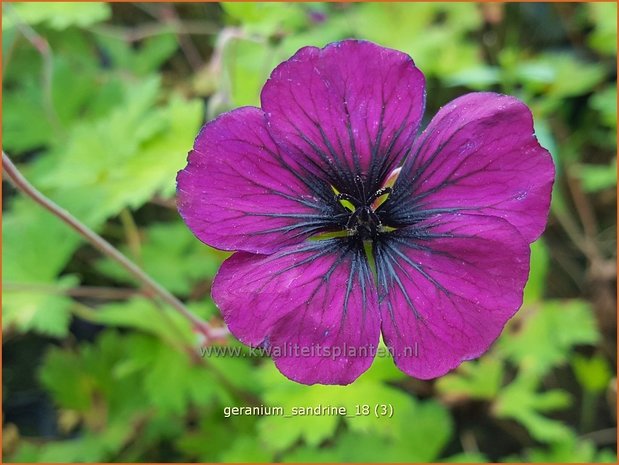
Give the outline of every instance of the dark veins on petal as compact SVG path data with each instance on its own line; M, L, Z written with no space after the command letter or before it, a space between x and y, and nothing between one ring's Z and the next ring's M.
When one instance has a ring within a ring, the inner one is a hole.
M369 140L370 165L365 173L361 166L359 151L359 140L355 136L351 115L346 94L343 94L341 103L345 117L344 122L348 137L345 141L336 133L335 140L330 140L321 124L314 119L292 93L294 103L319 135L322 148L288 117L287 122L292 126L298 137L306 143L313 153L291 163L291 159L285 160L278 154L272 154L306 185L319 201L320 205L311 205L320 213L315 217L307 217L305 221L289 226L300 236L313 235L328 232L338 232L347 231L348 235L359 238L361 241L374 239L377 235L392 226L384 214L379 213L378 206L374 203L380 197L390 192L390 187L383 187L384 181L395 167L395 163L407 155L412 146L412 135L406 135L407 140L402 140L414 108L412 104L401 118L402 122L392 134L387 147L383 145L383 139L387 136L385 132L385 105L383 105L378 119L375 140ZM386 102L393 98L391 94L386 95L383 87L382 92L382 101ZM353 157L350 163L344 154L348 146ZM342 199L353 205L352 210L343 206ZM373 121L366 120L366 133L370 132L369 127ZM284 227L281 232L289 232ZM346 90L346 82L342 86Z
M430 274L422 265L416 263L402 251L406 248L432 253L440 253L428 246L428 241L434 238L449 237L456 237L451 234L430 233L427 227L418 229L410 228L399 231L388 236L380 236L373 244L374 257L376 261L377 275L377 281L379 292L379 302L385 302L390 316L397 331L398 326L395 320L394 310L386 294L389 289L398 288L407 304L418 320L421 316L412 300L407 289L399 276L404 276L410 283L415 281L407 270L407 266L413 269L429 281L441 292L448 296L450 291L434 278Z
M342 155L344 142L338 138L334 143L329 140L319 124L306 115L319 132L329 153L323 150L297 128L298 136L310 146L322 163L318 163L312 156L304 157L301 163L293 165L280 154L272 152L272 156L278 159L298 179L304 183L318 201L317 203L299 198L288 198L316 210L316 215L300 214L296 217L303 221L275 229L263 230L264 234L275 232L291 233L289 237L318 236L327 233L347 235L361 246L364 241L372 241L382 234L394 229L398 222L391 220L387 211L381 211L381 202L376 202L382 197L391 194L391 187L382 186L394 166L394 161L401 157L401 153L396 153L393 149L405 128L406 118L395 133L386 149L380 149L383 135L383 122L384 112L381 113L376 140L370 141L371 163L368 173L362 173L359 165L355 140L350 121L350 114L346 112L348 118L346 122L349 132L349 143L353 154L353 166L349 166ZM290 215L273 213L277 217L290 217ZM258 216L268 216L272 214L262 213Z
M464 157L450 168L450 174L444 177L443 181L429 189L421 189L420 180L432 178L441 165L434 162L453 141L464 132L469 131L472 124L479 122L475 120L461 127L455 131L433 151L432 155L423 162L415 166L415 156L407 157L404 163L399 181L394 185L392 194L383 206L385 216L388 216L394 227L401 227L413 225L418 222L435 214L474 211L480 208L472 204L466 207L431 209L424 203L425 199L448 186L459 184L480 173L491 173L490 163L473 171L468 171L463 174L456 174L467 164L467 157ZM420 146L415 150L415 154L419 154L424 151L426 145L431 141L435 131L443 126L437 124L433 130L426 134ZM484 142L488 145L492 145L506 135L498 132L495 139L486 138ZM462 149L470 148L474 143L470 141Z
M305 159L312 167L308 172L315 173L321 178L326 179L339 190L355 192L361 196L359 178L361 177L366 192L374 192L378 190L382 181L393 167L394 162L403 154L393 150L406 127L410 115L413 110L412 105L402 119L402 124L398 127L387 148L381 153L379 152L384 132L385 105L383 105L378 123L378 130L375 142L370 141L371 164L370 171L367 175L362 175L359 160L354 133L352 128L351 115L345 97L342 103L346 117L345 123L348 135L348 141L353 157L353 166L349 166L344 155L344 143L338 136L336 141L330 141L321 125L311 117L293 94L294 102L319 133L322 141L328 149L328 153L323 150L297 127L292 120L288 119L289 124L294 127L299 137L309 145L323 163L318 165L311 156ZM383 93L383 103L387 97ZM412 145L412 139L408 145Z
M406 199L406 194L410 194L410 190L401 188L396 193L386 183L398 160L406 160L413 146L413 141L409 140L396 149L404 131L413 106L411 106L385 148L383 144L385 107L380 113L375 140L370 140L371 163L366 171L362 169L359 162L358 147L352 127L351 117L345 96L341 103L345 111L348 140L342 140L338 135L331 141L318 121L312 118L293 94L294 103L320 135L322 147L305 134L292 120L288 119L297 136L306 143L313 153L294 160L278 153L271 154L307 187L317 201L312 202L299 198L293 199L316 210L316 215L300 214L296 223L275 229L267 229L264 233L283 232L293 237L310 237L318 240L309 242L319 256L330 253L338 253L338 258L323 279L325 284L333 271L345 260L352 259L346 295L350 295L353 284L362 286L363 292L372 279L368 258L376 263L375 278L381 293L398 286L405 296L407 292L399 277L402 272L401 262L409 260L402 252L398 242L403 240L407 243L430 239L427 232L420 230L417 237L391 234L401 228L413 226L436 214L455 211L454 209L424 209ZM436 284L438 289L445 288L419 268L420 273ZM353 158L350 163L344 155L345 146L349 147ZM293 268L302 265L313 257L294 263ZM410 308L419 317L412 301L408 301ZM366 246L370 246L372 258L366 256ZM390 95L383 95L383 99L389 99ZM273 216L285 216L274 212Z
M385 301L396 328L395 317L385 294L392 289L399 289L416 318L423 320L400 277L411 279L405 267L411 267L433 284L439 291L448 295L449 291L419 264L413 262L403 251L407 247L434 253L429 244L430 239L447 236L431 232L432 222L427 220L438 214L455 212L461 209L424 209L420 203L407 201L405 194L411 192L407 189L400 189L398 197L394 197L392 187L384 185L389 175L386 169L391 165L383 160L390 158L375 151L369 177L363 174L352 174L356 170L337 164L342 158L334 152L332 158L315 147L316 152L329 163L329 169L316 165L312 167L320 170L321 178L312 171L301 168L302 178L308 187L324 201L323 216L316 221L309 220L289 228L312 228L312 234L317 239L322 239L323 233L332 233L323 240L317 241L317 254L338 253L338 258L324 278L325 284L333 271L348 256L353 258L347 283L346 296L350 295L353 284L361 286L365 295L367 284L373 280L367 259L373 260L376 265L374 276L379 292L379 301ZM370 246L372 258L366 256L366 246ZM301 262L292 266L297 267L305 262ZM329 180L328 184L324 182L324 178ZM423 227L414 226L423 223Z
M279 153L272 153L283 165L288 166L292 174L305 184L319 202L315 203L299 198L291 199L317 210L315 215L300 214L294 216L302 220L293 224L275 229L267 229L262 233L281 232L290 233L292 237L310 236L319 239L337 237L348 237L348 244L355 244L355 252L365 250L364 243L369 244L375 249L378 243L387 241L391 232L401 227L413 225L435 214L453 210L438 209L422 211L413 207L407 202L402 202L402 209L392 201L388 201L392 193L392 187L384 185L394 165L393 161L401 157L401 153L396 153L392 150L404 129L404 122L393 136L386 150L380 148L383 135L383 114L381 113L376 140L371 143L372 162L367 173L362 173L353 156L353 166L349 166L342 155L343 143L339 138L334 144L328 140L320 126L307 115L318 130L329 153L325 152L298 129L298 134L312 149L322 163L317 163L313 157L305 157L302 163L293 165ZM356 154L355 140L351 128L349 142L353 155ZM413 145L409 145L406 150L405 159ZM285 217L285 214L273 213L273 216ZM405 210L405 219L401 216ZM270 214L259 214L266 217ZM350 129L350 120L347 125Z
M301 255L305 256L287 267L273 272L269 280L265 281L263 288L267 286L271 280L291 270L311 263L322 257L331 256L336 257L321 279L320 283L314 287L312 293L306 301L310 302L321 291L322 287L328 284L332 274L344 264L349 264L344 300L343 310L341 320L345 320L348 309L348 302L354 286L359 286L363 298L362 300L364 307L368 300L367 294L372 290L371 283L372 279L371 272L362 243L346 236L345 238L334 238L318 241L310 241L298 248L274 254L271 258L279 260L287 256ZM318 307L324 310L329 309L329 302L323 302ZM361 309L365 317L366 308ZM340 325L340 329L345 326Z

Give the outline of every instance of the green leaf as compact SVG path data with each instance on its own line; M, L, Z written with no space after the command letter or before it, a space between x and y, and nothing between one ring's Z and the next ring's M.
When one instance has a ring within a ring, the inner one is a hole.
M230 446L225 448L225 451L220 455L219 460L223 463L245 463L250 461L254 463L269 463L273 462L273 453L265 449L264 445L254 436L240 436L242 437L235 438Z
M228 403L232 401L213 370L209 370L205 365L193 363L186 353L173 350L167 345L152 337L144 336L132 338L130 350L140 362L140 366L135 367L141 375L145 394L148 403L157 408L157 414L163 417L183 413L191 404L201 406L210 405L216 398Z
M609 381L612 377L612 372L606 359L599 355L588 358L575 353L572 362L572 367L578 381L585 390L595 394L602 393L608 386Z
M327 14L324 22L314 25L310 28L284 37L278 48L278 53L282 60L286 59L294 54L300 49L306 46L313 46L322 48L328 44L334 42L353 36L353 29L350 22L346 16ZM321 4L317 3L312 5L318 6Z
M40 185L50 191L54 199L62 197L66 203L59 202L74 214L88 224L100 224L105 219L118 213L125 207L137 208L158 192L168 196L175 191L175 174L184 165L187 152L191 148L202 118L202 104L196 100L188 101L174 94L166 106L157 106L156 102L159 97L159 81L154 77L126 87L124 103L103 119L73 126L67 146L58 149L38 165L45 164L48 169L44 170L39 166L35 166ZM88 196L83 195L84 190L88 192Z
M51 142L55 139L54 127L47 113L42 111L43 105L43 91L40 81L33 76L24 76L18 88L11 92L6 92L2 100L3 115L2 122L3 145L9 154L18 153L38 148Z
M521 370L540 376L544 375L553 367L561 365L567 361L573 347L580 344L595 344L599 338L595 320L588 303L580 300L570 300L566 301L545 301L538 306L529 308L527 312L520 312L518 318L512 321L512 325L522 325L516 332L507 332L499 339L498 348L500 353L518 365Z
M488 463L489 461L485 455L480 452L465 452L450 456L446 458L441 459L441 462L452 463Z
M108 113L114 106L122 101L122 89L119 78L109 70L101 70L99 61L90 52L92 45L81 31L71 30L58 36L59 40L54 43L54 54L51 63L51 77L49 83L43 83L44 72L41 58L37 55L31 56L31 50L21 46L17 47L14 57L6 71L5 85L12 90L6 93L3 100L3 131L5 148L14 156L26 150L45 148L58 144L64 146L67 129L75 122L91 121Z
M449 398L492 399L497 396L502 384L504 373L504 368L502 362L498 359L487 356L477 361L464 362L455 372L444 376L438 379L436 386L440 393Z
M410 441L406 439L396 440L367 433L354 432L348 431L336 437L332 445L318 449L307 446L297 448L284 456L284 462L297 463L365 463L369 462L378 463L404 462L409 463L413 462L417 463L430 462L436 460L435 452L432 448L432 440L429 444L415 440L414 434L422 428L412 427L410 434ZM415 422L430 421L430 426L432 426L432 417L423 417L415 420Z
M95 343L82 345L76 353L57 348L52 349L46 358L40 375L42 383L51 393L55 402L62 407L72 409L81 413L92 428L96 429L107 414L113 422L120 419L125 423L127 417L150 409L157 418L165 418L185 412L191 406L207 406L217 400L230 404L232 400L213 370L200 363L193 363L187 353L174 350L167 344L151 336L143 334L131 334L123 336L111 331L104 331Z
M17 457L11 457L20 461L51 463L73 463L96 462L111 462L127 444L131 444L134 449L136 444L131 442L135 433L135 425L140 423L144 420L139 416L135 415L131 417L115 418L106 424L104 428L100 428L96 431L87 430L80 433L79 437L73 439L44 442L38 441L36 445L29 443L24 443L27 447L21 447ZM148 425L144 428L148 431ZM142 438L145 433L142 431ZM27 457L31 457L28 461Z
M348 463L371 462L383 463L407 461L417 461L410 457L410 452L399 444L395 444L387 438L373 435L347 432L337 438L332 447L318 449L306 446L298 448L292 452L285 455L284 463Z
M11 207L4 213L2 233L3 251L2 257L3 275L3 330L13 328L20 332L34 331L48 336L61 337L66 335L71 316L69 311L73 301L62 294L63 289L76 285L77 279L69 276L58 279L58 276L80 243L80 238L57 218L29 199L20 198L11 203Z
M550 411L567 408L570 404L570 397L568 393L559 389L537 392L537 380L532 376L520 376L501 391L493 407L493 412L497 417L512 419L522 424L532 437L542 442L554 442L563 440L569 436L571 430L560 421L548 419L543 414Z
M191 400L200 405L207 405L220 388L216 377L203 367L193 367L186 355L171 350L153 339L147 350L151 355L150 367L144 381L146 394L150 402L159 409L161 414L168 415L172 413L183 413ZM178 380L184 380L180 384Z
M30 25L44 24L54 29L63 30L71 26L75 26L85 28L99 22L107 20L111 15L111 9L109 5L105 3L93 2L88 3L54 2L37 4L22 2L17 3L12 3L9 12L5 14L5 8L3 8L3 28L9 28L14 27L17 20Z
M203 410L195 428L185 428L182 436L176 440L176 447L182 452L184 457L188 457L197 462L228 462L222 457L228 457L230 462L256 462L259 458L267 456L272 457L272 451L269 451L259 439L255 432L256 417L248 416L232 416L222 421L222 408L211 409L207 408Z
M578 164L572 166L573 175L577 176L582 181L582 187L585 192L596 192L616 187L617 183L617 167L616 158L613 158L612 162L606 165Z
M504 460L511 462L548 463L616 463L616 454L610 451L610 455L603 450L598 452L593 442L585 440L578 440L574 433L570 432L564 439L551 444L546 448L535 448L527 450L524 454L524 458L520 457L515 457L510 460Z
M282 451L295 444L299 439L311 446L316 446L334 434L340 420L339 416L329 415L311 416L299 416L292 418L285 418L274 416L264 417L259 422L259 434L261 439L267 446L276 451ZM293 408L300 406L315 406L320 405L339 406L343 404L343 392L338 397L336 388L321 386L303 388L296 385L288 385L287 388L265 393L265 399L268 405L282 406L288 416Z
M167 307L157 308L153 302L144 298L137 297L126 301L118 303L110 303L99 306L95 311L84 316L93 322L100 324L135 329L151 334L178 347L179 344L195 344L196 339L187 320Z
M339 424L343 421L351 432L366 434L390 439L390 444L404 446L412 461L429 461L436 458L450 436L452 428L450 418L444 407L433 401L419 402L407 394L373 379L370 373L365 373L355 383L348 386L306 386L283 380L270 363L263 369L263 380L266 390L264 398L265 405L283 406L285 415L292 415L294 407L345 407L347 414L344 418L338 415L300 415L287 417L275 416L264 417L259 422L259 433L262 441L275 451L282 451L292 446L300 440L308 446L317 446L333 436ZM375 415L377 405L384 405L393 407L393 414L392 418ZM363 405L367 405L369 409L368 415L359 414ZM410 418L416 418L415 422L411 425Z
M448 76L445 80L448 86L465 86L473 89L484 90L490 86L500 82L500 71L497 67L483 66L478 66L465 69Z
M101 436L95 437L88 435L79 439L52 442L39 447L37 461L42 462L94 462L104 460L106 453L105 449L101 443Z
M48 288L39 282L21 282L18 289L11 288L3 290L3 330L14 329L21 333L32 331L49 337L61 338L67 336L71 317L71 307L74 303L70 298L59 294L51 293L44 289L39 291L39 286ZM48 287L55 290L52 292L62 293L63 289L75 286L78 280L74 277L68 276L52 282Z
M590 3L586 4L590 18L594 25L594 31L588 36L589 45L594 49L603 54L611 56L616 56L617 52L617 3L609 2L607 3Z
M135 380L116 376L114 366L127 357L127 344L125 339L114 331L105 331L99 336L94 344L81 344L76 352L55 346L47 353L39 374L41 382L50 392L55 403L60 407L75 410L89 416L92 421L99 421L104 407L111 412L121 411L126 412L128 406L133 408L145 403L138 401L140 392L128 388Z
M102 35L96 37L97 42L109 56L113 64L116 68L126 70L133 73L138 76L142 76L146 77L151 73L156 72L165 62L171 58L178 49L178 41L174 32L166 33L147 38L141 41L137 47L133 47L130 43L120 38Z
M304 10L304 6L299 4L284 3L255 2L243 4L227 2L222 2L220 5L230 18L235 21L240 22L245 29L250 32L267 36L271 35L277 32L293 31L302 27L308 23L308 16Z
M549 262L549 254L546 246L543 240L540 239L531 244L531 263L529 277L524 292L524 304L528 305L538 301L542 300L546 286L546 278Z
M231 105L235 107L248 105L259 106L259 93L272 70L282 59L276 49L260 41L240 39L231 39L224 50L223 63L225 71L224 81L231 99Z
M602 122L607 126L613 129L617 127L617 89L616 85L610 85L592 95L589 101L591 107L600 113Z
M16 451L10 455L7 459L14 463L33 463L38 462L39 450L40 446L36 445L31 442L27 441L20 441Z
M369 2L358 6L355 14L350 14L350 22L357 36L409 53L424 74L448 78L456 73L471 69L478 69L482 62L477 46L469 41L467 33L477 28L482 20L476 5L466 3L448 4L430 2L424 3L375 3Z
M604 79L606 73L603 65L596 63L584 62L571 53L538 54L535 59L519 62L516 71L516 78L533 91L544 91L546 95L546 104L545 113L557 107L563 103L562 98L577 96L589 93Z
M92 399L92 387L93 383L86 374L82 372L81 362L77 354L64 351L58 348L54 348L48 353L45 359L44 364L40 373L40 377L43 384L51 393L56 403L66 408L80 411L84 411L91 407Z
M555 138L549 126L543 117L543 113L538 115L536 111L534 111L534 126L535 134L541 146L550 152L556 167L557 174L560 175L562 170L562 161L559 156L559 148ZM556 189L553 192L553 198L555 193ZM555 183L555 185L559 183Z
M143 298L135 298L121 303L111 303L100 306L93 312L81 316L96 323L138 330L156 338L135 337L131 349L135 356L118 364L115 368L116 375L135 373L145 369L150 371L158 367L163 371L167 363L174 363L174 370L180 370L179 378L170 380L170 393L175 392L169 408L174 411L179 411L186 406L189 400L202 401L202 395L199 386L208 380L214 386L212 390L205 389L203 393L210 395L226 396L220 388L225 385L240 390L253 391L256 384L250 382L255 375L252 368L243 357L217 356L222 353L226 354L223 346L221 352L215 351L213 355L202 363L196 363L196 358L202 355L198 349L199 338L194 332L188 321L178 313L166 307L156 308L152 302ZM155 398L158 394L156 377L149 374L146 379L148 391ZM178 379L184 379L189 385L184 393L181 388L173 389ZM190 309L199 315L204 314L203 309L198 309L196 305L191 305ZM168 394L163 393L158 402L164 403L169 399ZM162 360L154 360L159 351ZM193 353L194 359L190 359L189 350Z

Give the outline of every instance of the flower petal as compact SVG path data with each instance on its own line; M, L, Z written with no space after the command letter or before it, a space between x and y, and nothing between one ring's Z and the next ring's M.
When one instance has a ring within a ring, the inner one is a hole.
M425 104L425 78L408 55L364 41L347 40L328 45L324 48L305 47L275 69L263 89L261 97L262 107L268 118L271 132L279 144L287 148L305 168L328 177L331 183L340 189L353 182L354 175L364 175L367 189L376 190L382 180L410 149L421 119Z
M529 245L515 228L506 221L496 217L460 214L456 215L438 215L418 226L397 230L375 245L383 338L390 349L399 368L413 377L428 379L441 376L464 361L481 355L499 335L505 324L521 306L523 291L529 269Z
M363 249L346 239L331 239L322 241L314 241L288 248L269 256L237 253L224 262L213 284L212 295L232 333L243 343L268 350L282 373L291 379L306 384L349 384L370 366L379 340L380 326L375 288Z
M270 253L285 246L301 242L304 238L321 229L333 216L325 199L334 199L329 183L321 183L310 177L301 177L286 165L279 150L267 132L264 114L259 108L244 107L222 115L202 128L189 155L187 167L179 172L177 179L178 209L185 222L198 238L209 245L223 250L240 250L257 253Z
M526 105L512 97L490 93L471 93L457 99L441 109L417 141L410 157L405 164L395 185L393 193L383 207L383 211L396 223L409 224L423 212L460 211L501 217L513 224L530 243L542 233L546 224L554 175L554 166L549 152L540 145L534 134L532 115Z

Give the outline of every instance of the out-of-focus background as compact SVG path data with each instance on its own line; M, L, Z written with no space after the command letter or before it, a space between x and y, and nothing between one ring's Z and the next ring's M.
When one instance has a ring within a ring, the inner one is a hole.
M291 4L3 3L3 147L24 173L44 193L104 236L200 315L218 325L218 313L209 296L210 283L225 255L198 242L181 222L174 205L174 180L202 123L222 112L243 105L256 105L261 87L273 67L304 45L320 45L354 36L408 52L428 78L426 122L446 102L469 91L493 90L518 96L533 109L539 141L553 153L558 174L547 231L533 247L532 270L523 307L488 353L434 382L414 380L397 371L389 357L376 359L371 369L349 387L305 386L286 380L266 357L191 357L188 353L197 342L186 321L167 308L160 310L124 271L90 247L61 222L3 182L3 461L58 462L85 461L159 462L352 461L502 461L585 462L616 461L616 66L616 4L495 4L439 3ZM393 418L316 416L285 418L274 416L224 416L225 406L270 406L295 407L375 405L392 404Z

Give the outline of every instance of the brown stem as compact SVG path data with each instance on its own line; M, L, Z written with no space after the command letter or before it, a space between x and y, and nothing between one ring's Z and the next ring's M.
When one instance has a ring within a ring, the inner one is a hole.
M215 35L219 30L217 27L210 23L203 21L190 21L186 20L182 21L173 20L163 24L158 22L145 24L134 28L128 28L113 26L97 26L93 28L93 32L99 34L121 39L130 42L136 42L151 37L164 34L171 33L179 35Z
M617 427L613 427L586 433L579 437L580 440L588 440L593 442L599 446L612 445L615 440L616 442L617 432Z
M194 72L196 72L201 69L204 63L202 58L197 48L189 36L177 33L177 40L190 66ZM161 19L164 24L178 24L180 21L174 5L167 5L161 9Z
M601 257L602 255L598 249L595 240L598 232L597 223L593 209L586 196L583 192L577 179L568 174L566 177L566 182L584 231L586 241L585 246L588 247L589 257L592 261Z
M150 200L151 203L155 205L167 208L176 210L176 201L173 199L167 199L155 194Z
M108 242L69 213L46 197L26 180L3 150L2 155L3 172L14 186L20 191L67 224L102 253L118 263L147 289L150 295L157 296L190 321L194 328L205 336L207 340L224 337L227 333L227 328L213 328L209 324L187 309L183 303L143 271Z

